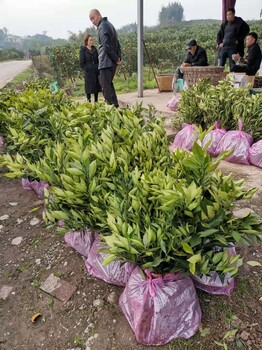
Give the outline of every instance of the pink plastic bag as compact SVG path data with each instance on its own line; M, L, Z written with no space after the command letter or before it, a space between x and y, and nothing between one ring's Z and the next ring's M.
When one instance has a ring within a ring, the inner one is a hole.
M91 249L93 243L95 239L95 234L93 231L86 229L87 230L79 231L70 231L66 233L65 234L64 239L67 244L71 247L75 249L77 252L86 257L88 257L88 255Z
M201 311L198 298L192 280L179 274L166 274L163 279L160 275L151 274L147 271L145 276L141 269L137 267L133 272L123 292L120 297L119 304L129 323L134 332L138 342L147 345L164 345L173 339L181 337L187 339L194 335L198 328L201 322Z
M175 95L175 97L174 95L168 103L167 102L167 107L169 107L172 111L176 111L177 110L179 106L179 102L181 95Z
M199 134L199 133L196 128L195 125L191 124L185 124L185 125L182 130L177 133L171 147L176 148L192 150L193 144L197 139Z
M238 123L239 129L238 131L230 131L225 134L220 141L217 147L218 154L225 151L232 150L234 151L229 157L225 158L226 161L234 163L245 164L250 164L249 157L249 149L253 142L253 139L251 135L242 131L242 122L240 119Z
M262 168L262 140L260 140L252 145L252 147L250 147L249 152L250 159L250 163L261 168Z
M226 275L223 282L222 281L217 272L213 271L208 275L198 276L193 276L191 277L194 283L195 287L206 292L210 294L230 296L233 291L234 287L234 278L227 274ZM228 256L228 257L232 256L236 256L236 252L234 247L230 248L227 248Z
M226 276L223 282L221 280L217 272L213 271L208 275L204 275L200 277L198 276L194 276L192 277L195 287L206 292L210 294L219 295L223 295L230 296L233 291L234 287L234 278L230 278L229 276Z
M100 242L99 236L97 235L85 263L87 269L90 274L95 277L103 280L108 283L120 286L125 286L131 274L135 267L135 265L131 263L123 263L118 260L115 260L108 265L104 266L102 264L107 254L99 251L101 248L105 248L106 246L104 243Z
M22 185L25 190L34 190L36 194L37 194L39 198L43 198L44 196L44 188L48 188L49 186L49 184L44 181L40 181L34 180L30 182L30 180L22 178Z
M202 142L202 147L205 147L208 142L211 141L211 142L207 149L207 153L211 155L212 157L216 157L218 154L217 150L217 146L219 143L222 137L226 134L226 130L224 129L219 129L219 125L218 121L215 121L214 126L214 130L212 130L206 134L203 141Z

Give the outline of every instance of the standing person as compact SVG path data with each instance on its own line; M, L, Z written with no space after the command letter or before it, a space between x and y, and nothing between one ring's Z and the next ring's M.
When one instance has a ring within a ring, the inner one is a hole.
M257 33L253 32L250 32L247 36L246 38L247 56L246 58L240 56L242 55L238 54L233 54L232 59L236 62L232 67L231 72L244 72L248 75L250 76L254 76L256 74L260 67L261 61L261 50L258 43L257 42L258 37Z
M187 51L186 56L184 61L178 69L177 68L176 74L178 79L183 79L183 67L196 66L208 66L208 62L207 57L206 50L197 44L196 40L190 40L187 45Z
M85 76L85 90L88 102L91 102L91 94L94 94L94 101L97 102L98 100L98 94L101 90L98 78L99 71L98 70L98 52L94 44L94 40L91 35L87 34L84 39L84 43L85 45L81 47L79 59L81 68L84 70Z
M229 59L230 69L234 63L232 59L233 54L239 53L241 57L244 55L244 40L249 31L249 27L247 23L240 17L235 16L235 8L229 8L227 12L227 19L221 26L219 31L217 35L217 45L219 52L219 66L224 66L228 57Z
M100 82L102 87L102 91L105 99L108 103L118 107L118 102L113 83L113 79L116 71L117 66L121 63L121 52L120 45L118 40L116 31L113 25L108 21L107 17L102 17L100 13L97 9L92 9L89 14L89 17L92 23L96 26L98 30L99 44L99 63L98 67L100 76Z

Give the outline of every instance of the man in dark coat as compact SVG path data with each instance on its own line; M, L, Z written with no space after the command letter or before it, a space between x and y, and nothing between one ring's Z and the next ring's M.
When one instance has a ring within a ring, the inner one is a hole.
M96 26L98 30L99 44L99 66L98 64L100 82L102 87L102 91L105 99L109 104L112 104L118 107L118 102L113 83L113 79L118 65L121 64L121 52L120 45L118 40L116 31L113 25L108 21L107 17L102 17L99 11L94 9L89 12L89 17L92 23Z
M247 23L240 17L235 16L235 8L230 8L227 12L227 19L221 26L219 31L217 35L217 45L219 52L219 66L224 66L228 57L229 59L230 69L234 63L232 59L232 55L238 53L242 56L244 55L244 40L249 31L249 27Z
M257 42L258 37L257 33L253 32L250 32L247 36L246 38L247 56L246 58L242 57L239 53L233 55L232 58L236 63L232 66L231 71L232 72L244 72L248 75L250 76L254 76L256 74L260 67L261 61L261 50L258 43Z
M197 44L196 40L190 40L187 45L187 51L185 59L181 66L177 69L177 78L182 80L183 76L183 67L196 66L208 66L208 62L207 57L206 50Z

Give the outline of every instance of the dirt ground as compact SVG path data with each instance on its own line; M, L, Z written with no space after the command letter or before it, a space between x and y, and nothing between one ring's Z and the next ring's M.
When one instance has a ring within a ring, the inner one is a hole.
M64 243L64 238L55 231L45 228L42 218L43 202L31 191L25 191L21 185L21 180L10 180L0 173L0 265L1 269L0 288L7 287L13 288L5 299L0 299L0 350L7 350L65 350L69 349L100 350L130 350L155 349L156 347L146 347L137 343L133 333L118 304L118 300L123 288L110 285L89 276L86 270L83 258ZM262 246L237 248L244 257L244 264L235 282L235 288L231 297L211 295L198 291L203 313L201 330L189 340L179 339L159 348L165 350L190 349L199 350L228 349L262 349L262 284L261 267L253 267L245 263L252 260L262 263ZM69 301L63 302L41 290L40 285L51 273L72 284L76 289ZM262 217L261 187L259 193L251 200L239 204L239 208L249 208L256 209ZM247 183L262 181L262 170L254 177L241 167L241 171L237 171L237 178L244 174ZM42 315L32 323L31 317L38 311ZM15 246L13 239L21 236L20 243ZM235 335L222 339L228 330Z

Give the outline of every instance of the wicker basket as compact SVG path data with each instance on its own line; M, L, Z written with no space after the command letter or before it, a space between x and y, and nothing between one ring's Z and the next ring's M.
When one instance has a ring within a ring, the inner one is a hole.
M222 74L224 70L224 67L212 66L197 67L193 66L195 67L184 67L183 70L183 77L189 87L193 85L198 81L205 78L209 78L211 82L211 84L216 85L218 84L218 82L221 78Z
M258 76L254 78L254 83L253 87L256 88L262 88L262 76Z
M158 84L159 92L173 91L172 85L173 77L175 75L170 74L166 75L162 74L164 75L157 75L156 77Z

